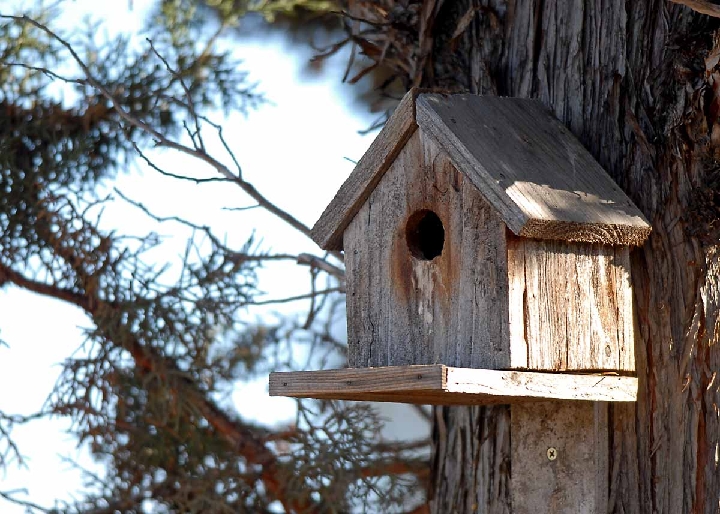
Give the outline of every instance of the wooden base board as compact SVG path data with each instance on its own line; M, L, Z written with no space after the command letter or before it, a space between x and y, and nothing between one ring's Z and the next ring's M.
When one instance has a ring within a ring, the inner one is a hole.
M543 400L566 400L632 402L637 399L637 378L598 373L589 374L552 373L458 368L437 364L433 365L398 366L370 368L351 368L332 370L288 372L275 372L270 374L270 395L306 398L446 405L505 404Z

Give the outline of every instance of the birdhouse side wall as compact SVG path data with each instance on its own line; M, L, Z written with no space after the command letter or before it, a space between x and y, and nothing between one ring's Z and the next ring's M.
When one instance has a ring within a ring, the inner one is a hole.
M355 367L442 363L448 365L501 370L510 366L509 310L505 226L476 189L452 164L447 153L418 129L406 144L344 233L344 246L346 258L349 365ZM416 220L428 212L436 214L443 226L442 253L430 259L422 258L408 241Z
M629 247L519 238L509 233L507 237L510 307L512 368L560 371L571 370L595 371L602 370L635 371L631 283L630 278Z

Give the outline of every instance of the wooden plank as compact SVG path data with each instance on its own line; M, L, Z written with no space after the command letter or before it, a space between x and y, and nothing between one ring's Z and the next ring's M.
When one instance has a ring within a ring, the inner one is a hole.
M599 369L620 369L620 355L618 338L624 330L618 324L618 312L620 307L625 307L618 304L618 289L620 285L615 282L616 277L614 248L605 246L599 248L592 267L590 277L590 292L588 305L590 309L590 317L586 318L591 340L590 357L592 361L597 363Z
M415 99L420 90L414 87L404 96L387 122L335 196L311 230L311 237L321 248L332 251L339 251L343 249L343 232L394 160L408 139L417 127L415 120Z
M597 355L596 349L599 345L593 340L592 332L589 328L592 322L592 311L591 304L595 297L591 278L596 261L596 249L595 245L579 244L572 244L575 251L574 263L569 263L565 275L557 280L565 283L568 301L567 315L570 321L566 324L569 330L567 350L567 369L617 369L618 361L607 363L602 357ZM604 289L598 294L607 294ZM611 252L613 247L608 247Z
M417 308L397 303L398 289L416 288L409 282L415 278L407 262L397 263L405 268L392 267L394 252L408 252L403 231L408 212L406 185L412 183L413 175L407 177L406 168L424 177L420 160L422 156L419 134L415 131L348 226L344 235L345 255L351 260L347 272L347 295L348 361L350 366L365 367L416 363L421 364L432 363L432 353L428 341L433 333L423 331L423 327L411 322L410 318L419 316ZM415 341L409 346L405 341Z
M303 398L334 399L366 401L382 401L423 404L469 405L476 404L502 404L553 399L558 400L604 401L635 401L637 394L637 378L612 375L592 374L562 374L447 367L443 365L420 365L293 372L275 372L270 374L270 395Z
M552 241L526 240L521 243L525 246L525 267L527 290L527 308L528 316L526 328L528 343L528 367L533 369L561 371L567 369L567 357L570 346L574 348L578 341L568 339L567 328L567 313L573 309L565 295L565 281L572 278L572 270L568 267L567 257L572 253L565 253L557 247L563 242Z
M605 514L608 506L607 465L609 446L607 415L608 405L602 402L539 402L511 405L511 461L513 465L511 475L512 514L534 514L540 512L551 512L555 514Z
M447 367L446 390L450 393L516 397L542 399L601 401L635 401L637 394L637 379L632 377L598 374L544 373L528 371L498 370L484 370Z
M652 230L640 211L571 133L535 100L469 95L452 95L422 94L417 97L417 123L443 146L455 164L483 194L515 234L530 238L593 242L617 245L641 245Z
M416 366L393 366L370 368L349 368L330 370L286 372L271 372L269 382L271 396L305 396L309 394L358 393L398 393L414 391L441 391L445 389L447 372L443 365L420 365Z
M532 240L508 236L508 269L510 289L509 302L511 306L511 350L518 353L517 357L513 354L511 367L551 371L605 371L609 370L634 371L634 354L632 300L630 281L629 248L585 243L545 240Z
M510 338L511 368L528 369L528 342L526 338L525 320L527 315L525 309L527 304L525 278L525 246L520 239L512 235L507 236L507 259L509 290L509 328Z
M416 130L343 233L347 268L347 290L349 366L356 367L421 364L441 364L479 368L502 369L510 367L509 346L505 226L473 185L459 173L439 146ZM444 230L442 252L432 259L419 258L409 249L407 233L411 217L422 211L431 211L439 218Z
M373 290L370 284L371 273L369 269L370 263L370 256L366 253L373 245L358 245L357 249L348 242L360 240L364 228L359 224L350 224L344 233L344 245L346 249L344 258L346 283L346 303L348 362L348 367L368 367L369 357L364 351L371 349L374 336L374 328L369 317L369 302L368 293Z
M426 171L424 177L412 176L407 185L415 191L425 189L421 199L408 192L409 212L427 206L439 215L445 226L445 247L443 255L431 261L422 261L399 255L394 257L409 259L414 268L427 267L431 275L444 278L425 291L426 303L436 305L435 320L441 320L445 327L438 332L438 323L423 328L434 332L433 345L436 349L433 362L462 367L500 369L509 367L510 357L508 325L509 321L506 244L506 228L500 219L471 182L456 169L447 153L431 138L419 129L423 152L423 167ZM421 325L411 318L410 323Z
M625 371L636 371L635 356L635 346L632 285L631 275L630 254L629 247L616 247L613 270L614 274L613 280L615 285L617 295L618 333L618 343L617 350L619 354L619 369Z

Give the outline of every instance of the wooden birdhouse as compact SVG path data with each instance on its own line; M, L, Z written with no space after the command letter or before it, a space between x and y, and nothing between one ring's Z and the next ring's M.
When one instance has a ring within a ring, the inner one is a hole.
M536 100L458 95L419 94L414 90L407 95L311 231L315 241L324 249L345 252L349 370L272 374L271 394L305 397L395 401L417 403L509 403L541 398L629 401L636 397L630 258L630 247L642 244L651 231L643 215L573 135Z
M345 252L349 369L270 374L270 395L428 404L510 404L511 511L515 513L596 514L608 512L610 427L607 402L636 401L632 290L629 251L644 242L651 230L645 218L574 136L536 100L455 95L420 94L409 92L311 231L314 239L324 249Z

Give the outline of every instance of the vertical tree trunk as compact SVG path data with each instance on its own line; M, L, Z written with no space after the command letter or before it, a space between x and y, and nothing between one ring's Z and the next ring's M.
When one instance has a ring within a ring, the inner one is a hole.
M637 404L611 406L608 456L610 511L621 513L717 513L720 507L719 426L720 347L717 343L720 308L720 261L716 247L720 234L720 183L720 125L716 125L720 108L720 38L717 21L665 0L459 0L434 3L438 6L432 50L423 68L423 86L467 90L477 93L539 98L581 141L644 212L654 229L647 243L632 256L636 320L636 357L640 388ZM430 496L433 513L463 512L512 513L509 489L513 463L510 458L509 411L508 407L462 408L437 408L434 432L434 477ZM450 38L469 15L473 20L461 37Z

